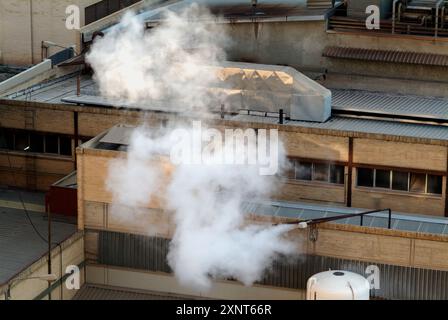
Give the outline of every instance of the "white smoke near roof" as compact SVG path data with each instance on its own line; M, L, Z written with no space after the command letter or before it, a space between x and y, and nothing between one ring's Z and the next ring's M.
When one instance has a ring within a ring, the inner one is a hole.
M261 176L257 166L212 164L204 165L180 163L171 173L169 181L163 180L166 175L161 166L151 165L163 154L169 154L176 142L169 133L155 132L147 127L141 127L133 132L126 159L117 159L112 161L107 187L112 194L115 205L134 208L136 212L147 205L154 196L160 196L166 210L173 213L176 226L168 257L168 262L181 284L200 289L210 288L212 278L235 278L248 286L262 278L264 272L279 255L292 255L298 247L284 237L285 232L291 230L291 226L248 225L243 207L243 201L269 196L276 188L271 177ZM110 33L95 43L87 59L95 71L95 77L104 98L128 101L144 106L162 100L179 103L186 112L198 107L206 113L208 98L200 88L206 88L215 75L210 75L200 66L220 63L225 59L223 47L227 42L225 34L214 25L201 23L202 18L210 19L202 9L194 4L179 15L167 12L167 17L162 25L147 33L142 30L140 22L130 15L125 17L120 31ZM131 220L135 217L127 211L118 210L115 215L122 214L123 220ZM186 130L191 137L199 134L190 128ZM284 160L283 148L279 147L280 161ZM163 182L168 183L165 193L161 194ZM171 129L179 128L179 124L171 123Z
M90 52L86 58L88 63L92 65L95 71L94 79L99 86L101 95L117 103L123 102L135 104L142 108L152 104L170 105L182 101L187 111L194 109L206 110L208 100L204 93L204 88L217 77L208 71L204 64L213 65L225 60L225 54L223 48L229 41L223 29L212 23L206 24L200 21L209 19L208 11L194 3L179 14L166 10L164 22L149 32L145 31L144 24L139 18L132 13L125 14L119 28L115 28L103 38L97 38Z

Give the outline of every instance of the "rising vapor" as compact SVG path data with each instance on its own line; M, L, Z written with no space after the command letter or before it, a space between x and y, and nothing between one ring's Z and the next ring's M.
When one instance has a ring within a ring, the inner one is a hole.
M257 166L237 165L211 165L181 164L176 166L166 187L166 194L162 196L167 210L173 213L176 226L167 260L181 284L201 290L210 288L212 278L234 278L249 286L262 278L264 272L279 255L292 255L297 249L296 245L287 240L283 235L292 228L285 226L248 225L242 205L245 200L269 196L276 189L271 177L260 176ZM209 97L203 92L216 77L204 66L218 64L225 60L224 48L228 41L223 29L212 23L213 19L203 8L193 4L181 13L166 12L163 24L148 32L143 31L141 21L129 14L124 18L121 27L95 42L87 59L95 71L95 78L104 97L112 100L131 102L145 109L162 101L168 105L175 105L186 112L197 109L207 114ZM156 133L146 126L134 130L126 159L117 159L111 162L110 176L107 183L116 205L124 205L137 210L147 204L150 198L159 193L163 173L159 167L148 165L161 154L168 154L174 143L169 131ZM119 210L114 214L121 214L123 219L132 219L132 214ZM185 126L177 123L171 123L169 128L174 129ZM281 147L279 151L281 162L286 158ZM187 128L192 136L198 134Z

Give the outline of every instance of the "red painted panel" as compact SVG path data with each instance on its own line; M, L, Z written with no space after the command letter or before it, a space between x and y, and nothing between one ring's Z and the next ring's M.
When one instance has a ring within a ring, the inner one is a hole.
M64 188L52 186L46 198L46 206L49 211L53 214L57 214L67 216L77 216L77 189L68 188Z

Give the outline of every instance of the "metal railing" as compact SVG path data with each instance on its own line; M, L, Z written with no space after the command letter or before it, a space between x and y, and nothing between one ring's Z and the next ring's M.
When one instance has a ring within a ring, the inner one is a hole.
M390 208L384 209L367 211L359 213L348 214L330 217L327 217L307 220L303 220L281 223L282 224L301 224L305 226L311 226L323 223L331 222L339 220L347 219L355 217L360 217L360 226L364 226L364 216L367 215L387 211L388 213L388 229L392 229L392 212Z

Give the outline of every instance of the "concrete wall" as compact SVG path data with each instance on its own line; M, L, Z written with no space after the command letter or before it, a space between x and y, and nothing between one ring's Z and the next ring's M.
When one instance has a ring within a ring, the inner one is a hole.
M435 41L432 37L422 37L372 34L368 32L359 33L353 32L340 32L326 31L326 21L302 21L300 22L266 23L253 24L249 23L228 24L224 26L232 39L232 45L228 51L228 60L242 61L269 64L289 65L301 71L317 71L327 69L329 73L324 85L333 88L349 88L423 95L447 96L446 87L448 78L445 67L439 67L371 62L341 59L331 59L322 57L323 50L329 46L335 46L387 50L395 50L439 54L448 54L448 40L441 38Z
M308 241L307 254L312 254L365 261L421 268L440 270L448 270L448 253L446 249L448 245L448 237L428 234L429 235L393 230L370 228L365 228L357 226L330 224L326 224L319 227L318 232L317 241Z
M247 23L228 24L224 26L232 40L232 45L228 51L228 60L270 64L289 65L302 71L303 67L307 69L312 68L322 69L321 64L323 60L321 56L326 43L325 21L303 21L301 22L275 23L261 23L257 24Z
M28 65L37 63L41 61L41 41L50 41L65 46L70 46L76 44L79 52L79 31L66 29L65 24L66 17L65 10L70 5L79 5L81 14L81 26L84 26L84 8L94 3L98 2L98 0L60 0L56 1L52 0L2 0L0 3L0 64L21 65ZM49 53L50 55L62 49L52 48Z
M442 235L428 234L378 228L371 228L352 225L328 224L322 224L318 226L316 240L310 240L311 230L294 230L289 232L287 236L297 244L297 254L303 254L316 255L402 266L448 271L448 253L445 249L448 244L448 236ZM141 225L137 228L128 221L121 221L120 225L108 225L107 218L108 212L102 211L105 219L99 222L103 225L93 224L87 219L85 226L87 228L85 242L89 263L98 263L98 230L103 230L115 232L137 234L152 237L158 237L169 239L173 236L174 228L170 215L166 212L151 216L151 212L147 209L144 214L136 218ZM287 221L289 219L269 218L258 216L248 216L250 223L276 223ZM85 214L86 219L94 213L90 208L86 208Z
M29 176L35 175L36 179L36 184L35 188L38 190L48 190L51 185L71 172L75 170L74 158L66 157L61 157L50 155L40 155L32 157L27 156L25 152L12 152L0 151L0 184L4 186L13 186L23 188L30 188L35 186L29 186ZM27 166L31 160L33 163L33 172L27 170Z
M28 83L29 81L38 76L49 71L52 67L52 63L50 59L46 59L40 63L4 81L0 83L0 96L6 93L10 90L24 83Z
M46 105L12 101L0 104L0 127L31 130L42 132L65 134L74 137L75 133L75 113L78 113L78 134L80 138L93 137L119 123L136 125L145 121L148 125L158 127L162 120L172 116L149 113L144 116L138 112L104 108ZM368 165L384 167L392 169L420 170L446 175L447 161L447 146L441 141L427 140L356 133L354 139L354 166ZM283 126L278 126L280 137L284 143L288 157L334 162L345 166L348 175L349 139L350 134L346 132ZM442 196L433 196L375 190L356 187L356 169L353 168L353 206L382 209L389 206L394 210L412 213L421 213L443 216L445 203L445 185ZM340 204L345 203L347 193L346 186L291 180L283 180L283 186L274 197L281 200L300 201L307 200ZM36 159L39 177L39 188L46 190L51 184L74 170L74 159L42 155L32 155ZM105 151L100 155L105 159L95 158L100 154L93 150L95 156L90 160L86 161L91 179L96 179L100 182L104 181L107 168L104 161L113 153ZM19 152L12 152L18 185L22 187L28 173L24 170L25 158L31 155ZM217 121L212 124L217 128L236 127L271 128L270 126L258 123L243 123L232 121ZM0 157L1 177L4 184L13 185L11 174L4 152ZM91 189L101 193L101 198L96 194L86 200L110 203L110 197L101 186L93 185ZM31 116L34 118L34 128L27 128L26 119Z
M357 187L356 180L356 166L371 165L379 168L386 167L391 169L400 168L410 171L419 170L430 173L435 172L445 175L447 162L447 148L443 146L408 143L356 138L354 142L354 164L352 182L352 203L354 207L378 209L390 208L394 211L421 214L427 214L441 216L445 215L445 176L443 180L442 195L413 194L408 192L386 191L381 189ZM280 136L285 138L285 145L288 156L305 159L324 160L331 162L346 163L346 175L348 171L348 138L292 132L281 132ZM120 156L120 152L90 149L86 148L78 151L78 169L79 183L84 184L80 188L82 201L88 201L104 203L112 203L111 195L106 189L104 183L108 176L109 160ZM347 185L338 185L327 183L283 179L281 188L272 198L290 201L307 201L328 202L341 205L345 204L347 193ZM160 199L152 199L147 207L156 208ZM80 202L79 207L84 207Z
M209 298L215 299L248 300L305 300L305 290L296 290L256 285L252 287L246 287L238 283L227 281L215 281L211 290L207 292L199 292L180 286L174 277L171 275L163 273L148 272L129 269L98 265L89 265L87 268L87 283L151 291Z

